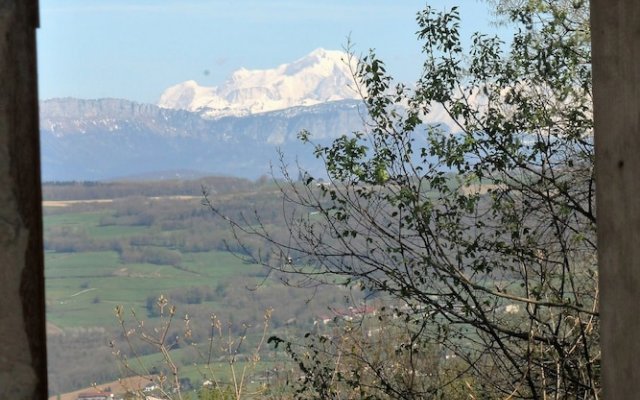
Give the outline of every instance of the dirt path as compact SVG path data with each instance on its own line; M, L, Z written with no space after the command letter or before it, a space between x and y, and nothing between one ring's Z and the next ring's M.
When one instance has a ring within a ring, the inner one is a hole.
M88 288L73 294L68 297L74 297L91 291L96 290L96 288Z

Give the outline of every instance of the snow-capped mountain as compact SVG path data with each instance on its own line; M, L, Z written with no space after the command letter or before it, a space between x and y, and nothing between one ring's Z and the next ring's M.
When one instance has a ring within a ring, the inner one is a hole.
M358 95L353 87L352 66L348 65L348 56L345 52L317 49L306 56L288 64L283 64L273 69L257 70L240 69L236 71L219 87L205 87L192 80L167 88L161 96L158 105L163 108L180 109L199 113L206 118L217 118L225 116L242 116L284 109L299 106L309 106L331 101L357 99Z
M321 161L314 157L313 146L306 146L297 139L299 131L308 130L315 145L329 145L337 136L363 130L368 122L365 105L351 86L352 79L346 53L319 49L296 61L266 70L237 70L221 87L202 87L192 80L166 89L158 105L141 104L121 99L86 100L69 98L43 101L40 105L40 119L42 151L42 174L44 180L93 180L144 174L155 171L184 170L254 178L268 172L272 166L279 163L279 151L288 156L287 163L292 167L299 166L319 176L326 172ZM457 128L442 106L432 105L424 123L447 126L453 132Z

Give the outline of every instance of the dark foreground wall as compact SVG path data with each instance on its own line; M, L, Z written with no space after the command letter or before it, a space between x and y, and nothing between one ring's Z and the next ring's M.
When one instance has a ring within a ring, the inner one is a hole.
M0 0L0 399L46 399L46 365L43 267L38 134L35 40L35 30L37 23L37 0Z
M604 392L605 398L615 400L640 399L640 363L640 239L640 0L592 0L591 9L593 55L596 159L598 240L600 275L602 338Z

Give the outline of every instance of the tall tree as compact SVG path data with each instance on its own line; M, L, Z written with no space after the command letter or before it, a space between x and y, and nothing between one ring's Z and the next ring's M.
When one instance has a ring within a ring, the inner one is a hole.
M290 284L333 283L359 287L389 300L407 335L397 335L396 355L436 348L438 372L420 373L419 368L407 363L408 379L398 379L392 362L375 363L370 353L352 351L351 375L335 368L315 370L290 346L307 375L312 391L342 379L363 396L403 398L434 397L454 398L451 390L478 398L596 398L600 396L598 290L595 233L591 75L587 3L583 1L503 0L494 2L501 21L515 31L508 43L490 35L474 34L470 48L464 48L459 33L459 15L456 8L441 13L428 6L417 17L424 58L423 72L414 88L394 83L373 51L359 61L355 76L363 96L367 116L364 130L340 137L329 146L316 146L314 153L326 163L328 182L321 183L307 174L302 185L291 179L282 189L287 208L290 236L283 241L273 236L265 225L235 223L236 228L258 235L275 245L276 255L266 264L288 274ZM432 112L444 110L448 118L442 124L429 123ZM301 139L311 143L313 134L302 132ZM358 348L366 347L368 338L363 334ZM331 379L319 379L323 371L331 371ZM333 351L348 351L334 343ZM324 338L322 351L329 351Z

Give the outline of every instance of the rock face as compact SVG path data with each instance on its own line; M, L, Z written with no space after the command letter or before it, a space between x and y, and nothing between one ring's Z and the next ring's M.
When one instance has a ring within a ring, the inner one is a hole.
M43 180L97 180L146 174L158 171L185 170L253 178L269 172L271 164L278 164L278 148L293 162L296 158L304 168L321 172L321 165L313 156L313 147L300 144L297 134L304 129L311 131L314 142L325 143L330 139L362 128L362 121L358 110L360 103L352 99L239 117L222 117L214 120L201 117L200 113L162 108L157 106L116 99L84 100L66 98L40 102Z
M192 80L181 83L166 89L157 104L162 108L182 109L200 113L209 118L219 118L225 116L241 116L278 110L299 106L309 106L334 101L359 98L353 86L352 71L356 65L353 60L350 65L348 56L345 52L316 49L308 55L289 64L283 64L273 69L259 70L242 69L235 71L225 83L219 87L204 87Z
M71 98L46 100L40 104L40 126L42 132L58 137L111 132L125 132L132 133L147 131L152 132L159 136L192 136L206 128L207 122L198 115L187 111L163 109L151 104L142 104L120 99L109 99L87 100Z

